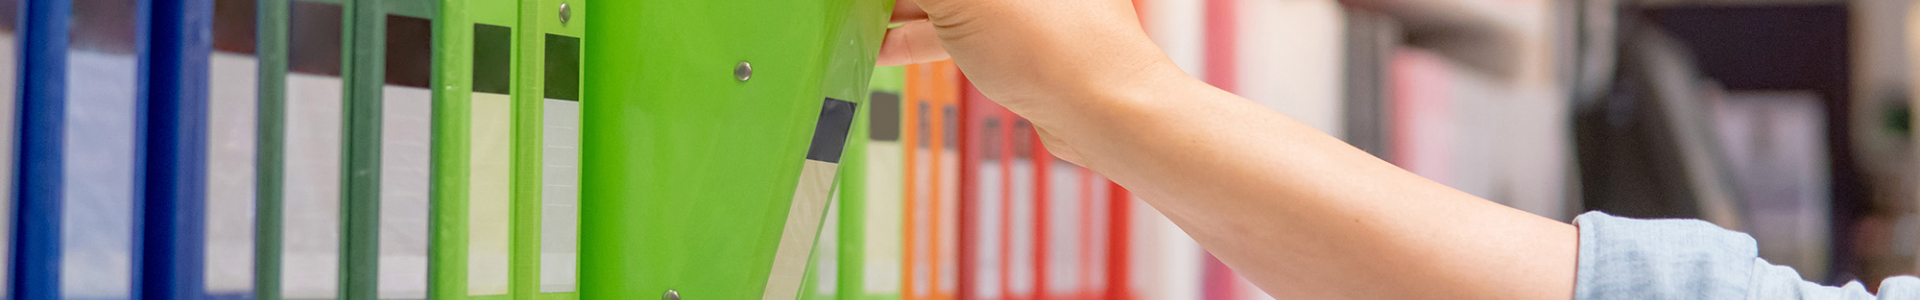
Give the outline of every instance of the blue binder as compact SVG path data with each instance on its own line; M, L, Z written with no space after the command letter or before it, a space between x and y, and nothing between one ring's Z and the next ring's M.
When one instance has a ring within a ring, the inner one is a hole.
M205 280L206 234L209 67L213 0L172 0L152 2L148 58L147 113L144 119L146 160L142 169L145 189L144 232L138 288L139 299L204 299L206 295Z
M11 195L14 191L12 184L14 164L15 142L16 115L19 93L18 85L20 80L19 65L21 61L19 53L21 42L20 26L22 14L20 14L20 0L0 0L0 98L0 119L0 146L0 162L0 182L0 195ZM12 208L10 204L0 204L0 233L11 233L13 217L10 215ZM6 259L0 259L0 295L6 295L7 287L10 277L6 276L11 265ZM0 237L0 258L9 257L12 243L10 236Z
M136 128L146 122L147 24L151 7L146 0L32 0L24 5L21 112L15 183L14 239L9 292L14 300L65 299L125 299L137 297L142 254L141 247L143 196L144 133Z

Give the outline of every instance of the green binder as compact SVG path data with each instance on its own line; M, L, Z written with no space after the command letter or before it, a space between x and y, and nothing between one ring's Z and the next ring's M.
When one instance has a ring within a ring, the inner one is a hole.
M826 300L831 299L898 299L900 283L901 242L902 158L899 147L900 103L904 74L904 67L881 67L874 70L865 107L856 113L840 166L841 170L832 202L828 206L826 218L813 251L812 264L808 266L802 299Z
M585 45L587 59L595 62L586 68L582 131L580 297L596 299L653 299L671 293L695 299L797 299L813 243L823 220L846 136L859 102L864 101L876 49L889 14L888 0L722 1L642 0L600 2L587 15L599 22L586 30L597 39Z
M343 79L347 3L340 0L262 0L258 8L259 25L258 54L260 62L258 117L257 196L256 299L340 299L341 224L341 148L345 83Z
M510 299L511 207L510 168L513 134L512 96L517 75L515 54L521 0L440 0L440 21L435 41L438 52L434 75L437 84L446 92L434 94L432 149L432 253L429 259L431 299Z
M868 105L857 115L843 164L839 190L842 200L834 205L838 210L838 242L836 267L821 270L836 270L835 291L821 295L834 295L836 299L859 300L900 299L902 248L903 153L900 143L901 103L904 80L904 67L877 67L872 77Z
M520 38L521 54L524 80L517 84L525 91L514 98L513 193L513 288L516 299L577 299L579 220L579 195L583 61L588 9L586 0L522 0L521 27L538 29Z
M345 151L347 155L344 219L346 259L343 263L344 294L347 299L427 299L432 115L434 99L435 45L433 38L438 17L437 0L355 0L353 6L352 44L348 76L349 96L345 109L348 119Z
M898 299L901 283L902 189L903 155L900 145L901 100L904 82L904 67L877 67L873 72L866 104L855 116L841 163L833 199L816 243L803 287L802 299L872 299Z
M257 168L258 212L255 290L256 299L426 299L428 182L434 50L431 45L436 4L428 0L261 0L259 7L260 94Z

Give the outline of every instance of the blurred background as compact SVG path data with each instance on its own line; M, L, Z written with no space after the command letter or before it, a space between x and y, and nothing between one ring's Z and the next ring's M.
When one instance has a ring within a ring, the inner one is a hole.
M1699 218L1755 236L1763 259L1795 267L1807 279L1832 285L1857 280L1875 287L1883 277L1916 272L1915 248L1920 247L1920 203L1913 135L1914 69L1909 57L1920 52L1920 23L1911 0L1145 0L1137 0L1142 19L1154 40L1190 73L1287 114L1416 173L1488 199L1562 221L1591 210L1642 218Z

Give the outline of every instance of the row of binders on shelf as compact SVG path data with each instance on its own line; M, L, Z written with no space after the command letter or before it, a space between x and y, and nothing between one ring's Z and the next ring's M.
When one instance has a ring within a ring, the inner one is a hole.
M0 88L15 101L4 101L7 184L5 290L10 299L766 299L1253 299L1264 295L1206 253L1174 224L1100 175L1050 155L1030 122L988 100L951 62L873 68L893 1L295 0L0 0L0 58ZM1337 33L1322 32L1329 59L1283 60L1322 54L1261 56L1279 45L1253 34L1184 40L1184 29L1248 27L1247 34L1284 26L1216 4L1205 13L1219 18L1156 18L1201 0L1141 0L1150 32L1181 62L1199 49L1227 54L1208 61L1210 80L1256 100L1336 98L1339 82L1260 77L1339 72ZM1270 1L1206 0L1208 4L1243 3L1258 12L1302 14L1320 25L1337 23L1338 7L1267 7ZM1338 105L1276 108L1325 130L1338 131ZM1276 89L1264 80L1293 84Z
M952 63L873 69L891 0L763 2L532 0L0 0L0 55L0 87L15 101L6 101L6 178L11 210L6 213L5 295L12 299L538 299L690 297L705 299L882 299L1092 298L1126 290L1131 199L1099 175L1048 155L1030 124L971 89Z

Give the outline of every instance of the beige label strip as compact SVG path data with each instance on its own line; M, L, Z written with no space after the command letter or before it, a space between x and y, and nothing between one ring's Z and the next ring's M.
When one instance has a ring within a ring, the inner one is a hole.
M762 300L789 300L797 298L811 252L825 215L825 211L831 199L831 195L838 164L814 160L805 160L778 246Z

